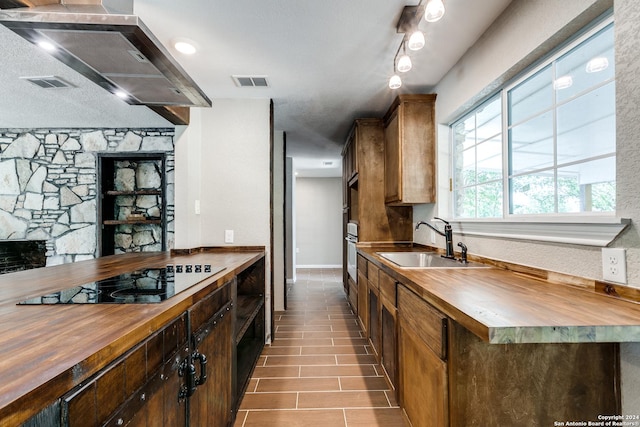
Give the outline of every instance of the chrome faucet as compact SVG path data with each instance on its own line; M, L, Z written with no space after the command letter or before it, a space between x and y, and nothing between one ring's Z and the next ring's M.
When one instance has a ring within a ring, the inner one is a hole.
M444 228L444 232L441 231L436 227L427 222L423 221L419 221L414 229L417 230L422 225L426 225L440 235L445 237L446 243L446 254L441 256L450 259L455 259L453 247L453 243L452 228L450 224L446 221L438 217L433 218L439 220L445 224Z

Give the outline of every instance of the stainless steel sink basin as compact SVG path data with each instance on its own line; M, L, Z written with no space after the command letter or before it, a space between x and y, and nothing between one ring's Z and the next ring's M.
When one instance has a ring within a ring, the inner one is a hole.
M377 252L377 254L387 260L392 262L401 267L406 268L422 268L441 269L464 268L490 268L490 266L473 262L463 263L457 260L453 260L444 258L436 252Z

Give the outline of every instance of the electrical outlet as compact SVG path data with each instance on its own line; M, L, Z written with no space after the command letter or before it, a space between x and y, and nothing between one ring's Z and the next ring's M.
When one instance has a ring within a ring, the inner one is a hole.
M225 236L224 234L225 243L233 243L234 241L234 231L232 230L225 230Z
M626 250L623 248L602 248L602 258L603 278L604 280L624 284L627 282L626 273Z

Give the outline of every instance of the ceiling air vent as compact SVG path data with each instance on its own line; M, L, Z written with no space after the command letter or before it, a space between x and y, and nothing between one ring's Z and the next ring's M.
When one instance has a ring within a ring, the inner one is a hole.
M235 83L239 87L268 87L270 86L266 76L244 76L234 75L232 77Z
M75 87L61 78L56 76L47 76L45 77L20 77L23 79L41 88L47 89L52 88L62 88Z

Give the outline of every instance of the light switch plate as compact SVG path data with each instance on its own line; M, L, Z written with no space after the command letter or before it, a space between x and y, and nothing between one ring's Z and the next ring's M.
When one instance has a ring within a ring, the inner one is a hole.
M602 256L603 278L604 280L624 284L627 282L626 271L626 250L623 248L602 248Z
M200 200L196 199L194 203L194 212L197 216L198 215L201 213L200 206Z
M224 240L225 238L225 243L233 243L234 241L234 231L232 230L225 230L225 235Z

